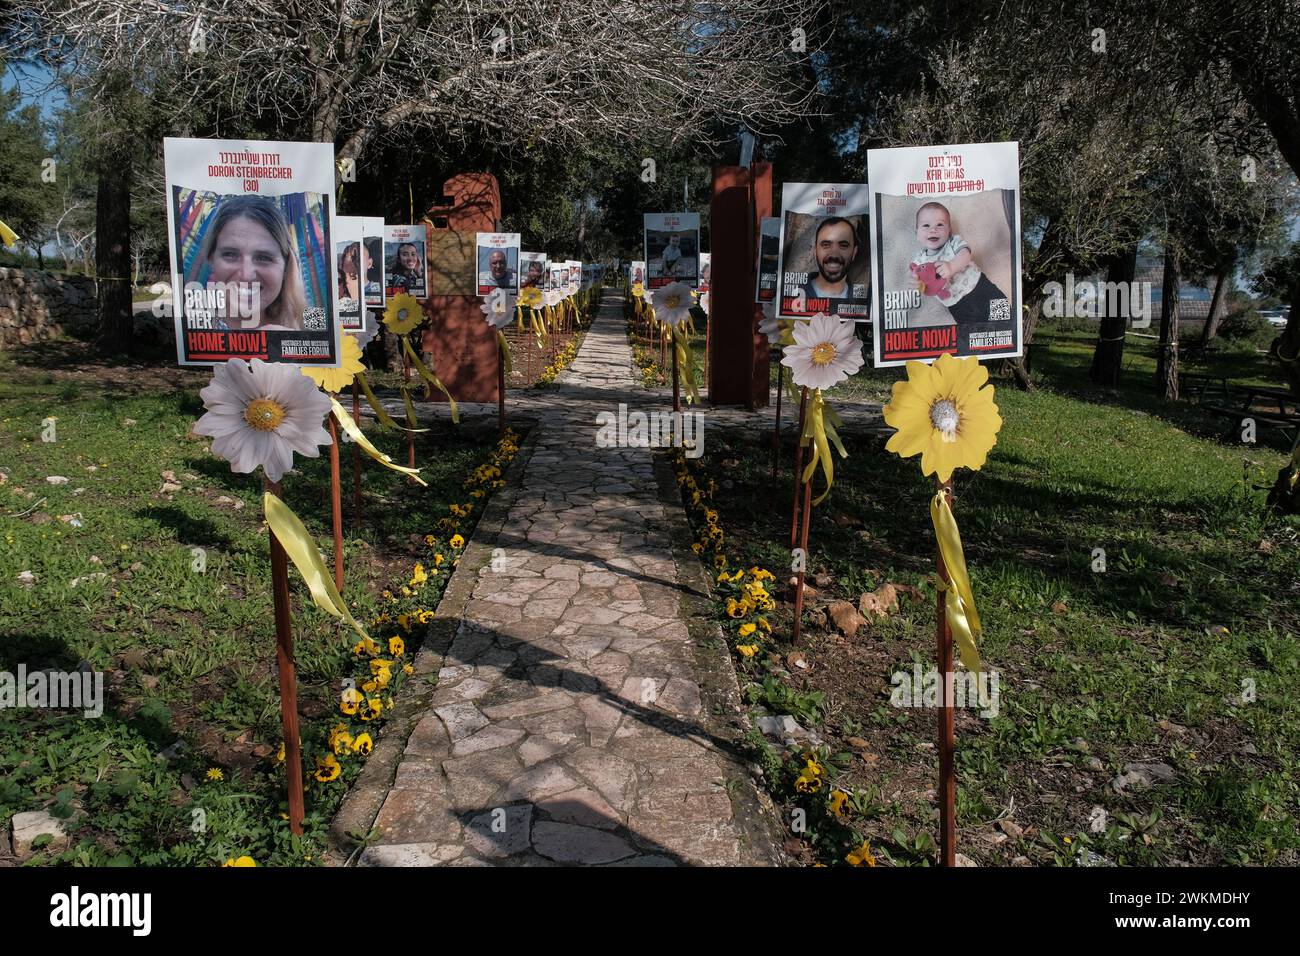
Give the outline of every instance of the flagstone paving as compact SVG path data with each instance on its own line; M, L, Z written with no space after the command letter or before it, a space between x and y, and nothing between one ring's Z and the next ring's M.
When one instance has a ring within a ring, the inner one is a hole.
M624 401L643 409L655 401L633 383L620 302L607 302L537 420L518 487L502 493L509 512L497 529L480 526L471 548L492 556L476 570L468 550L457 573L475 575L449 646L433 658L438 680L425 708L413 715L411 732L373 823L378 839L356 858L360 865L758 865L780 863L776 825L733 746L737 731L734 680L719 643L708 650L689 629L691 600L702 595L702 573L671 539L688 533L680 506L651 450L596 447L596 416ZM709 654L720 655L725 682L708 666Z

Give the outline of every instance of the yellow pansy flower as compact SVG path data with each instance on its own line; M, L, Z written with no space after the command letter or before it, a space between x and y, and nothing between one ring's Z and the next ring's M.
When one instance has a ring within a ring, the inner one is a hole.
M340 776L342 768L335 756L331 753L322 758L317 758L317 769L315 775L316 780L320 782L331 782Z
M393 636L388 640L389 653L396 657L400 657L404 654L405 648L404 641L399 636Z
M851 865L857 867L863 866L872 867L876 866L876 861L870 850L869 841L864 841L858 849L847 854L846 861Z
M831 812L836 818L842 822L847 820L847 814L845 808L850 796L844 791L836 789L831 792L829 803L829 808Z
M465 540L460 534L456 534L450 539L449 544L452 549L461 549L465 544Z
M751 622L740 626L738 633L741 638L747 637L755 632L757 628L756 624Z
M748 658L753 656L758 652L759 648L757 645L738 645L736 649L739 653Z
M229 858L226 862L222 864L222 868L231 867L257 867L256 862L250 857L245 855L237 858Z
M373 742L371 736L367 733L363 733L358 735L352 743L352 748L354 752L364 755L369 755L373 748Z

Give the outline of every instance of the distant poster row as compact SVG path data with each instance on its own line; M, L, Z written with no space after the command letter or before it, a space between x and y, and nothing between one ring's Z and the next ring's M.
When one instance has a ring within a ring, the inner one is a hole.
M868 184L785 183L780 217L762 220L759 239L755 302L775 304L782 318L804 318L822 312L857 322L872 322L876 366L898 365L910 360L931 360L944 353L985 358L1012 357L1022 355L1018 144L1014 142L868 150Z

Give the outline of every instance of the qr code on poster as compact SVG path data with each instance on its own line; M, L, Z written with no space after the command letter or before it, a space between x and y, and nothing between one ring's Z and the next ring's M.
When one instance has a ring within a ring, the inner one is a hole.
M305 308L303 315L304 327L306 331L323 331L327 328L324 309L320 307Z
M1004 298L992 301L989 306L989 321L1009 321L1011 317L1009 300Z

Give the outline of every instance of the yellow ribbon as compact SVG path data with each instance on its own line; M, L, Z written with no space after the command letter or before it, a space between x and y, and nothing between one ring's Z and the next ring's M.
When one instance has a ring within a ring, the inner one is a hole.
M956 639L963 662L968 670L978 673L983 669L976 643L983 633L968 574L958 527L945 494L941 489L932 499L930 511L947 580L940 579L939 586L944 593L946 616L952 633Z
M352 440L368 455L386 467L398 472L409 475L422 485L428 485L425 481L419 477L418 469L396 465L391 458L376 447L367 439L356 423L344 409L339 402L331 396L331 400L335 417L339 424Z
M696 380L696 371L694 353L690 346L689 333L680 324L672 327L673 344L678 366L679 378L683 385L688 404L699 402L699 395Z
M428 429L417 429L418 419L410 394L410 389L404 386L401 389L405 405L408 427L408 431L425 431Z
M512 364L510 348L506 339L502 331L497 328L496 333L498 344L501 354L505 372L507 376L512 375Z
M361 388L363 393L381 425L395 430L426 431L428 430L415 428L404 429L392 418L376 397L363 373L358 373L355 378Z
M19 236L9 227L2 221L0 221L0 245L13 245L18 242Z
M548 324L553 321L553 313L549 306L540 316L534 309L530 317L532 328L539 350L546 350L548 339Z
M268 524L290 559L306 583L317 607L334 617L344 620L364 639L369 640L368 634L349 612L315 543L297 515L276 495L266 491L264 495L264 512Z
M826 487L822 494L813 501L814 506L820 504L830 492L834 478L834 466L830 448L832 443L842 458L847 458L847 452L835 428L843 424L836 412L824 402L821 389L815 389L805 415L801 445L810 446L810 458L802 475L802 481L810 482L817 467L821 466L826 483Z
M452 420L456 425L460 422L457 404L439 378L430 370L426 366L411 346L406 336L401 336L403 348L419 375L430 385L441 391L448 400Z

